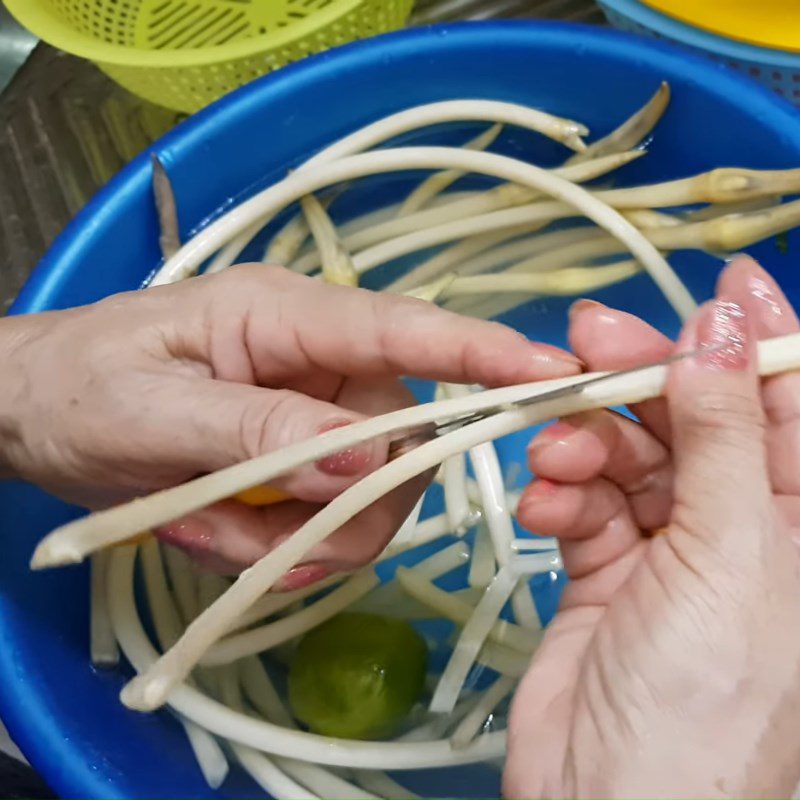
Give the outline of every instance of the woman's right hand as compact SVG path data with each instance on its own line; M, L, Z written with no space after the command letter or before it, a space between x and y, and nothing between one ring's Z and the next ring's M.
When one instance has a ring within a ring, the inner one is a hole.
M528 459L537 479L525 492L518 511L521 522L535 532L559 537L569 582L560 608L517 693L511 720L505 791L508 797L789 797L800 777L800 374L789 374L758 381L755 340L800 331L792 307L769 276L750 259L740 256L721 274L716 300L704 306L685 327L677 347L684 351L725 344L725 349L671 365L666 398L634 407L640 423L605 410L568 419L544 431L532 443ZM572 312L570 336L573 349L591 369L619 369L657 361L672 353L674 344L636 317L583 301Z

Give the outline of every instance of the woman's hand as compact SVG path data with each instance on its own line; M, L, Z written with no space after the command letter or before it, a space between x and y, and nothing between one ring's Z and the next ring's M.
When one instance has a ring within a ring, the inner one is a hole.
M253 265L167 287L116 296L85 308L0 321L0 351L3 383L0 389L0 474L21 476L68 500L92 508L119 502L308 438L324 430L412 404L414 400L397 378L403 375L493 386L578 373L579 361L565 352L533 343L504 326L461 318L417 300L325 285L282 269ZM167 527L160 535L220 569L240 570L286 538L323 504L386 461L387 442L382 440L327 458L275 481L275 487L298 499L260 510L229 500ZM287 581L287 586L310 582L325 571L360 564L377 554L413 507L425 484L421 477L371 507L330 538Z
M739 257L721 274L716 301L705 306L687 325L677 346L684 351L728 342L724 350L671 365L666 398L633 408L642 424L605 411L567 419L542 432L531 445L528 460L538 479L526 490L520 505L520 521L535 532L559 537L569 582L560 609L515 697L504 789L510 797L789 797L800 779L800 486L800 374L788 374L758 383L754 340L798 331L798 319L773 280L749 258ZM672 352L673 344L637 318L583 301L571 313L571 344L591 369L617 369L660 360Z

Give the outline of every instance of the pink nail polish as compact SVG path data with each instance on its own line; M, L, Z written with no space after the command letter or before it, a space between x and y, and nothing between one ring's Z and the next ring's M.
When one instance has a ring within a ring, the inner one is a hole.
M528 446L528 451L533 454L537 455L551 447L562 443L575 433L575 428L570 423L563 420L559 420L545 429L532 439Z
M329 576L331 572L327 567L321 564L310 563L299 565L291 569L280 579L276 583L273 587L273 591L280 592L286 592L293 591L304 588L320 581Z
M703 309L697 330L697 345L699 349L716 348L713 352L705 354L698 359L705 368L716 370L742 370L747 367L748 361L746 319L744 309L736 303L725 299L718 299Z
M791 327L787 329L787 322L791 326L791 320L788 312L786 300L779 296L769 282L759 275L750 275L747 281L747 286L750 293L758 302L760 312L756 322L763 335L780 335L791 331Z
M372 460L373 452L369 444L334 453L316 462L316 468L325 473L337 477L349 477L357 475L366 470ZM344 427L353 424L351 420L340 419L330 421L319 428L319 434L338 428Z

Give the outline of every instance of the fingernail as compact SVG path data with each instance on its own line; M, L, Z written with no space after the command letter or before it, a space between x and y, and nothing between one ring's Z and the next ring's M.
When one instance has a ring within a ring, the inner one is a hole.
M582 366L583 362L575 355L567 351L552 345L543 343L535 343L535 347L537 351L537 355L541 357L542 355L547 359L553 359L574 365Z
M370 445L362 445L334 453L317 461L316 468L329 475L337 477L352 477L365 471L372 460L374 451ZM319 428L317 432L322 433L352 424L351 420L340 419L330 421Z
M770 279L758 274L753 274L748 277L747 284L748 291L758 304L758 312L756 322L760 333L765 336L774 336L790 332L793 328L791 310L787 301Z
M585 311L593 308L597 309L606 308L603 304L597 302L589 299L580 299L571 304L568 310L568 317L571 321L574 316Z
M752 260L752 257L746 253L742 252L737 252L728 256L725 260L725 265L729 264L738 259L743 257Z
M697 345L699 349L714 348L713 352L703 354L699 360L705 368L715 370L742 370L747 367L748 361L746 319L744 309L736 303L725 299L719 299L710 303L702 310L697 329Z
M529 453L538 453L548 448L554 444L561 442L570 437L576 430L574 426L565 420L559 420L554 423L543 430L531 440L528 446Z
M320 581L329 576L331 572L325 565L316 563L298 565L291 569L274 584L272 590L276 592L286 592L293 591L304 588Z
M184 520L178 521L159 528L156 533L159 539L190 554L196 554L208 552L211 548L214 532L212 526L199 517L194 516Z
M525 493L527 499L542 500L551 498L556 492L559 485L549 480L540 478L535 480L528 488Z

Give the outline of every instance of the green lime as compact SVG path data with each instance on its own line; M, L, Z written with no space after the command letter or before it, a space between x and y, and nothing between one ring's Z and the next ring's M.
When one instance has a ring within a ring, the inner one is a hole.
M294 715L313 732L333 737L357 739L383 738L391 735L423 693L428 650L421 636L406 622L374 615L344 612L311 631L301 640L289 669L289 698Z

